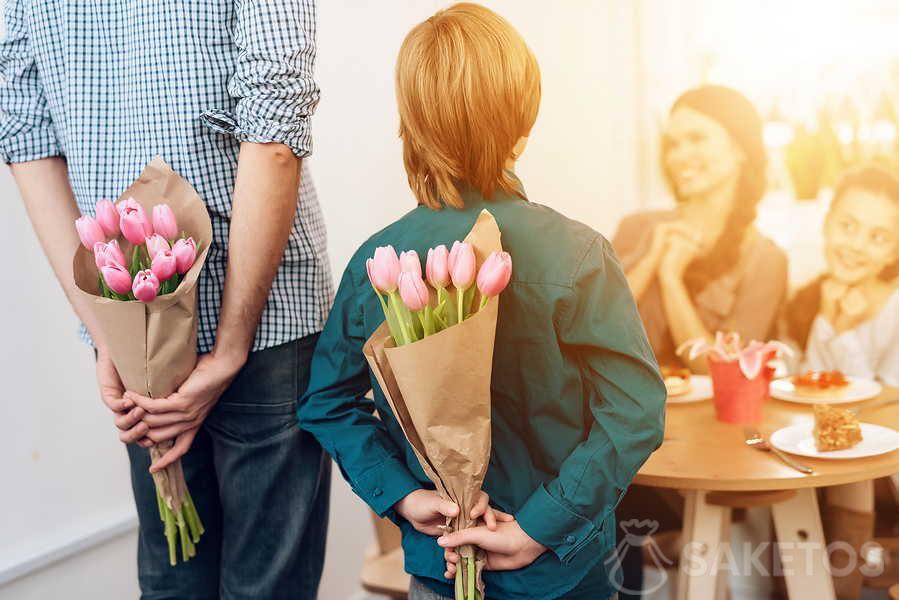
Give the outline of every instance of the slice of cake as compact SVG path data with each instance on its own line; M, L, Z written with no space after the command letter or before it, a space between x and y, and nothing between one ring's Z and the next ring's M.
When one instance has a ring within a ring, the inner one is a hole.
M847 410L832 407L831 405L814 405L814 414L815 418L814 435L816 447L819 452L839 450L851 448L862 441L862 435L859 422L852 413Z
M691 371L685 368L662 366L661 371L667 391L669 397L684 395L688 393L692 390Z

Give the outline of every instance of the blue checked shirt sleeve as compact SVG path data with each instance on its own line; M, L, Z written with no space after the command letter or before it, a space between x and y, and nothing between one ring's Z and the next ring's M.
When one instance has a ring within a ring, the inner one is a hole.
M233 38L238 50L236 70L229 82L229 92L237 101L232 112L211 110L204 113L203 118L207 125L220 132L232 135L240 141L263 143L275 142L285 144L299 157L310 156L312 148L310 120L319 100L320 91L313 77L315 54L315 0L236 0L236 20Z
M36 64L30 47L28 35L29 25L28 20L29 0L6 0L4 11L6 32L0 44L0 158L7 163L25 162L53 156L59 156L61 152Z

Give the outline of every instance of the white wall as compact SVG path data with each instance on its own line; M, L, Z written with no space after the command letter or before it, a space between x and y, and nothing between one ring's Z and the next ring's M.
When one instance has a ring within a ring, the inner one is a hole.
M0 323L7 343L0 346L0 366L7 393L0 410L3 434L0 438L0 532L0 599L63 597L78 589L79 597L114 600L136 596L133 533L126 533L133 520L126 456L94 388L91 353L76 339L76 325L34 238L7 169L0 169L0 192L7 208L0 224L0 256L15 256L0 272ZM570 0L549 6L536 0L498 0L484 3L506 16L526 37L542 67L544 96L538 120L518 169L532 200L552 206L610 233L619 217L638 205L635 97L637 67L634 5L628 0ZM329 0L320 2L318 77L324 93L314 124L315 150L312 167L329 228L331 256L336 278L352 252L366 237L415 205L405 183L393 96L393 62L405 32L445 3L421 0L387 0L380 2ZM328 558L320 598L342 600L355 593L362 552L372 537L367 511L337 475L335 479ZM114 538L63 562L3 585L2 576L71 544L100 533Z

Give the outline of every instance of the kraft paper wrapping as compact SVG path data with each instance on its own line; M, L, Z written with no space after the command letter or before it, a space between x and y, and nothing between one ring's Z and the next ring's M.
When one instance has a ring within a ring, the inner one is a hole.
M498 307L498 299L492 299L487 305L462 323L408 345L397 347L385 322L374 332L364 346L364 354L389 404L424 471L441 495L455 502L460 508L460 515L448 524L454 531L474 526L469 515L484 479L489 462L491 449L491 376ZM471 231L465 239L475 249L478 268L492 252L502 251L500 231L493 216L485 209L479 216ZM478 586L483 596L483 585L480 578L484 558L479 552L477 564ZM460 548L460 555L467 557L472 555L472 548ZM472 306L480 306L477 296Z
M131 197L141 204L149 216L157 204L166 203L172 208L181 231L193 238L202 249L195 262L174 292L159 297L150 303L114 300L102 297L99 287L98 272L92 252L80 245L73 259L73 273L77 288L90 300L88 304L107 344L109 353L126 389L153 398L166 397L175 391L191 372L197 360L197 281L208 254L212 237L211 222L204 203L193 187L176 173L161 158L156 157L146 167L138 179L119 197L118 201ZM180 461L154 476L157 488L170 507L177 509L187 492ZM173 445L169 442L150 449L154 461ZM119 242L126 257L130 259L132 246L121 236Z

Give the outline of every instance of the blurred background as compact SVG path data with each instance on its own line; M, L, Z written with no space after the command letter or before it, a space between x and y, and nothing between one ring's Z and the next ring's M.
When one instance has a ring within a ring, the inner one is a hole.
M761 207L759 227L789 252L793 284L809 279L820 269L819 229L832 184L846 166L864 158L896 159L899 121L899 4L894 0L740 2L736 0L568 0L549 4L532 0L484 0L520 30L538 58L543 73L543 100L538 120L518 169L531 199L584 221L610 237L622 215L638 209L672 203L658 168L658 136L671 102L685 89L705 82L733 85L754 101L765 119L765 139L770 155L770 190ZM37 244L7 169L0 169L5 214L0 223L0 256L17 256L0 270L0 317L6 342L0 349L5 398L0 407L0 490L0 600L87 597L99 600L137 597L135 557L136 518L130 492L126 454L94 387L92 353L78 341L76 323ZM332 265L336 277L355 248L372 233L414 206L402 165L393 90L393 62L406 31L447 3L428 0L320 1L317 75L323 97L314 122L315 154L310 163L328 224ZM327 600L363 599L357 578L366 548L374 537L367 509L335 474L327 564L319 598ZM751 583L742 584L742 598L754 597L759 588Z

